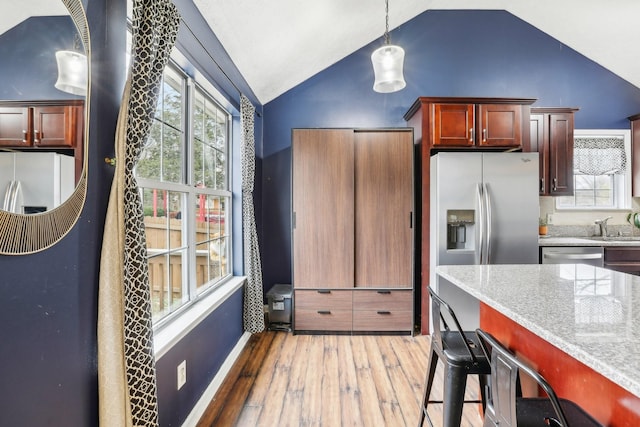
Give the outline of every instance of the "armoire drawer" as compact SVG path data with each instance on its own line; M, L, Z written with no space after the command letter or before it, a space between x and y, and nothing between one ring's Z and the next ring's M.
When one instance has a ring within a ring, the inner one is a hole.
M296 307L295 312L294 324L295 330L307 331L348 331L352 330L352 310L340 310L332 308L304 309L300 309Z
M362 310L353 312L353 331L412 331L412 310Z
M354 311L369 310L385 310L392 311L403 310L412 311L413 297L412 292L409 288L408 290L355 290L353 293L353 307Z
M353 292L350 290L336 290L320 289L318 290L295 290L295 309L315 310L318 309L345 310L352 311L352 296Z

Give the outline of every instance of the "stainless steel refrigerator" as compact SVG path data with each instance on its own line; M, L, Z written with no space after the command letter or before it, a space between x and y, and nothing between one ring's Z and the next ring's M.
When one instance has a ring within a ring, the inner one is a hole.
M75 188L75 166L73 157L51 152L0 152L0 209L22 214L48 211L58 206L72 194Z
M435 265L485 264L538 264L538 240L539 198L538 186L539 176L539 153L451 152L442 152L431 157L430 210L430 256L431 286L435 285L443 298L453 300L451 304L462 298L460 292L441 285L435 275ZM474 316L475 313L462 313L463 317Z

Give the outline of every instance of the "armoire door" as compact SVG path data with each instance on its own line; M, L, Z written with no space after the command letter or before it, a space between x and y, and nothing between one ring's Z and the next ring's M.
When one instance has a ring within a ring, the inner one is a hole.
M355 273L355 287L408 288L413 287L412 270L412 260L413 160L413 137L411 131L389 130L368 130L355 132Z
M293 237L293 282L296 288L353 288L354 273L354 134L352 129L294 129L292 137L293 141L292 155L293 169Z

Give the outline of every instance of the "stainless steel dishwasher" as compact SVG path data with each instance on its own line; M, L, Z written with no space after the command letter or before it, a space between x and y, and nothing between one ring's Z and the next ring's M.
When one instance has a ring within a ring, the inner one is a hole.
M604 248L601 246L575 246L553 247L541 247L541 264L585 264L603 267L604 263Z

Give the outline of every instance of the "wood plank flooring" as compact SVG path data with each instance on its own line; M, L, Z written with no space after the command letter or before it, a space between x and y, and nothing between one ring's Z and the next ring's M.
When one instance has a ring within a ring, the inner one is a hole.
M417 426L420 414L420 405L425 379L430 340L428 336L399 336L295 335L285 332L268 331L252 336L200 421L197 427L252 426L312 426L323 427L346 426L387 426L391 427ZM474 427L482 425L477 405L466 404L461 426ZM442 371L440 363L431 398L436 400L442 396ZM436 427L441 424L441 405L429 405L429 413ZM469 398L476 398L473 392L477 390L477 382L473 375L469 379Z

